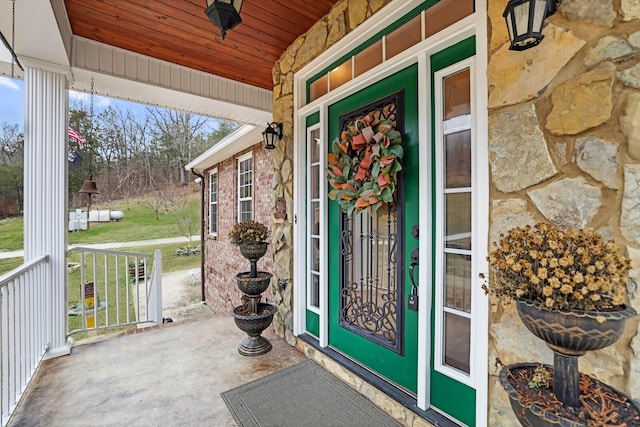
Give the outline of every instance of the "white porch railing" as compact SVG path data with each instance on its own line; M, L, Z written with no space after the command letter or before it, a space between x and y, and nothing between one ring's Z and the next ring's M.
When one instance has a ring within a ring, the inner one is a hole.
M46 333L46 327L49 321L51 309L51 290L47 285L46 272L49 256L45 255L34 259L0 277L0 380L1 396L0 409L2 425L6 425L19 400L49 347L50 343Z
M69 259L73 258L74 253L78 254L79 273L70 270L67 282L68 290L68 299L70 303L68 329L69 335L79 332L110 329L125 326L162 323L162 267L161 252L157 249L153 255L139 253L97 249L82 247L74 247L69 250Z

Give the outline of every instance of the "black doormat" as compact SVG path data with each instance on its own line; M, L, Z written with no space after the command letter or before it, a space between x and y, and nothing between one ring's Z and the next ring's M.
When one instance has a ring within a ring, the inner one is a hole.
M307 360L275 373L220 394L240 427L270 427L299 426L315 427L324 426L360 426L364 427L383 426L400 426L400 424L356 391L311 360Z

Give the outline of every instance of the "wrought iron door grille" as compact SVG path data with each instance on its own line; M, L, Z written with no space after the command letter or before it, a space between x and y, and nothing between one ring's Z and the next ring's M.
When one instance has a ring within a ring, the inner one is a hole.
M350 217L342 213L341 243L342 267L340 289L340 325L345 328L375 343L398 353L403 354L403 300L404 290L402 277L404 273L403 264L399 262L402 258L403 215L400 208L404 205L398 196L402 194L402 174L400 173L394 202L381 207L373 216L366 212ZM398 127L398 108L401 104L402 92L397 92L365 107L341 117L341 131L366 115L378 120L387 119L394 121Z

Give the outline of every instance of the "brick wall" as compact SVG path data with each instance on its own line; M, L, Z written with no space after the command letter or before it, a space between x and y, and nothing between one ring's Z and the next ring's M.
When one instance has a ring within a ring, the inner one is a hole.
M253 152L253 219L267 225L271 230L271 210L273 168L272 153L264 148L260 142L252 147L224 160L205 172L205 295L207 305L216 312L227 312L241 303L241 293L237 288L234 277L238 272L249 271L250 263L240 253L239 249L230 243L228 233L237 221L238 212L237 201L238 189L237 158L249 152ZM209 172L216 168L218 172L218 236L209 235ZM267 252L258 263L258 270L271 272L273 265L273 252L270 244ZM263 295L262 301L273 302L273 291L269 288ZM272 282L272 287L276 284Z

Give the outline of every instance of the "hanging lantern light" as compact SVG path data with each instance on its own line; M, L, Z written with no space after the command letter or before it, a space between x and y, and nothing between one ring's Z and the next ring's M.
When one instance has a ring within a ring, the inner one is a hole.
M220 29L222 39L224 40L227 31L232 29L237 25L242 22L240 15L240 11L242 6L243 0L206 0L207 7L205 13L213 24Z
M522 51L538 45L544 37L542 33L542 29L545 18L555 13L557 5L557 0L510 0L507 5L503 14L506 22L510 40L510 50Z
M268 124L264 132L262 133L263 137L264 145L266 149L276 149L276 138L281 141L282 137L282 124L273 122Z

